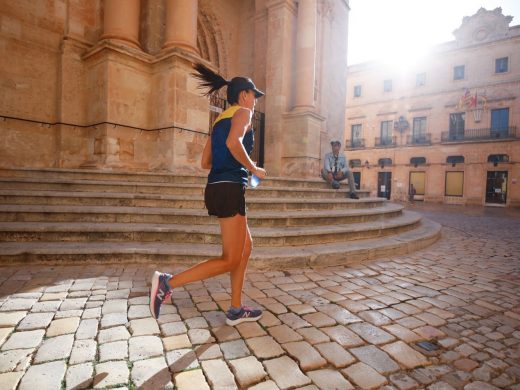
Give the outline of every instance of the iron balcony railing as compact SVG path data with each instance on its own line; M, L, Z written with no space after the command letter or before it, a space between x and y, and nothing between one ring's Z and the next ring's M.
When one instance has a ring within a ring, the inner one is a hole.
M395 147L396 145L396 136L391 136L393 137L376 137L375 140L375 146L378 147Z
M431 135L430 133L427 133L423 134L416 134L408 135L407 138L407 144L410 145L430 145L431 143Z
M346 143L345 147L351 149L357 149L364 148L365 146L365 140L360 138L358 138L351 140L347 140Z
M458 142L480 140L494 140L511 139L518 138L518 134L515 126L496 129L487 128L477 129L466 129L462 131L452 131L442 132L441 137L441 142Z

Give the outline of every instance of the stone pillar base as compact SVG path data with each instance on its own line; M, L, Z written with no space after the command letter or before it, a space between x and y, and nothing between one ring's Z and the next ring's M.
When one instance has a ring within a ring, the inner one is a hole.
M301 112L291 112L283 115L283 144L281 176L286 177L311 178L319 177L320 173L320 151L321 147L320 142L320 135L323 124L324 118L317 114L309 111L303 111Z

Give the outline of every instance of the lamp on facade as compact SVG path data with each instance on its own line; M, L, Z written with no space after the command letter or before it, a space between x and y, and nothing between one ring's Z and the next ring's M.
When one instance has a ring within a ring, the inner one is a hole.
M367 161L366 159L364 164L367 169L371 168L370 167L370 163L369 165L368 159Z
M481 121L482 113L483 109L481 108L476 108L472 110L474 119L475 122L477 123Z
M402 116L401 115L397 121L394 121L394 130L396 130L400 132L401 134L406 130L408 129L409 125L407 120Z

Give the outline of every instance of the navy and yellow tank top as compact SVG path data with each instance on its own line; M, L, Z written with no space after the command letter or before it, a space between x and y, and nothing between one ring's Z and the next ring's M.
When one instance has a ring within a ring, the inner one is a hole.
M212 148L212 167L208 176L208 183L225 182L232 182L247 185L248 172L233 156L227 147L226 143L231 127L231 121L233 116L241 107L237 105L229 108L220 114L214 123L211 136ZM243 136L242 143L247 153L250 154L253 148L254 142L254 132L252 128Z

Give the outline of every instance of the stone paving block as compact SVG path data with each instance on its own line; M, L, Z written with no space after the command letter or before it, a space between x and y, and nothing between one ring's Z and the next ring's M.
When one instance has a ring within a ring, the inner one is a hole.
M73 365L91 361L95 360L97 344L95 340L91 339L85 340L77 340L74 342L69 360L69 364Z
M256 322L245 322L240 324L235 327L242 337L246 339L249 338L263 336L267 334L262 328L259 324L259 323L255 321Z
M376 310L370 310L368 311L364 311L356 313L359 317L368 322L376 326L387 325L391 323L391 319L383 314Z
M347 376L348 379L363 389L377 389L387 383L387 379L369 366L361 362L359 362L348 367L342 370L342 373Z
M173 388L173 385L170 373L164 357L159 357L157 358L136 361L133 365L130 376L133 383L140 389L156 389Z
M305 315L302 318L306 321L314 326L319 328L322 327L328 327L336 325L336 321L332 318L325 314L320 312L315 312L317 313L313 313Z
M128 358L128 343L125 339L125 341L118 341L101 344L99 347L99 361L101 362L113 360L124 360Z
M332 365L337 368L342 368L347 366L353 363L355 359L348 351L336 342L332 342L328 343L318 344L315 347L324 358Z
M275 315L268 311L264 311L261 319L258 321L262 326L266 327L270 327L274 326L282 324L281 323L281 322Z
M194 389L201 390L211 390L207 382L201 369L194 369L196 370L187 371L179 373L174 376L176 388L178 390L190 390Z
M245 343L244 340L236 340L232 341L226 342L220 344L220 348L222 351L226 359L229 360L245 357L250 355L250 352Z
M62 380L64 377L67 367L65 361L55 361L42 364L35 364L30 366L20 382L18 389L23 390L46 389L60 389Z
M14 312L3 312L0 316L0 327L13 327L15 326L26 316L27 312L25 311L16 311Z
M215 342L214 338L211 334L209 330L205 329L191 329L189 330L188 331L188 336L190 340L193 345L206 344Z
M287 314L282 314L277 317L284 323L294 330L302 328L311 326L311 324L306 321L296 314L294 313L285 313Z
M32 298L34 299L12 298L9 299L0 306L0 312L9 311L7 312L16 311L26 311L31 309L33 305L37 302L38 299Z
M62 302L60 301L46 301L42 302L36 302L31 309L31 313L36 313L51 312L53 313L58 310Z
M153 357L163 355L163 347L162 342L160 338L156 336L138 336L136 337L131 337L129 340L129 360L133 362L143 359L147 359Z
M310 371L306 373L306 374L319 389L328 390L338 389L345 390L354 389L351 383L344 378L340 373L334 370L330 369L321 369L323 370Z
M293 330L289 327L284 324L282 325L274 326L268 329L269 334L280 344L290 342L303 340L302 336Z
M70 356L74 340L74 337L71 333L70 335L63 335L49 338L43 341L41 345L38 349L36 355L34 359L34 363L42 363L54 360L62 359L66 359Z
M139 305L136 304L134 305L129 306L128 313L128 319L130 320L142 318L147 318L151 315L150 314L149 304Z
M188 328L191 329L205 329L209 327L209 325L206 320L202 317L196 317L188 319L185 322Z
M127 309L128 303L126 299L112 299L114 300L109 300L105 301L102 307L102 314L104 315L112 313L127 313Z
M322 343L330 341L330 338L324 333L317 329L313 327L309 327L311 328L302 328L297 330L297 334L298 333L303 336L304 340L308 342L312 345L320 343Z
M399 367L397 363L393 360L387 354L377 347L372 345L356 348L350 349L350 352L360 361L370 366L374 369L381 374L386 375L398 371Z
M210 360L215 359L222 358L223 356L222 352L218 344L201 344L203 345L198 345L193 348L199 361L206 360Z
M126 311L124 312L117 312L113 313L103 314L101 318L101 329L106 329L112 327L121 325L125 325L128 321L128 319Z
M93 363L82 363L84 364L72 365L68 366L65 378L66 390L75 390L86 389L90 387L93 381Z
M80 323L78 328L76 332L76 339L80 340L91 339L95 338L98 334L98 329L99 319L83 319ZM109 331L104 331L105 335L109 334Z
M127 340L131 337L128 331L125 326L119 326L117 327L100 330L97 338L99 344L121 340Z
M336 304L330 304L326 305L318 306L317 308L319 311L324 313L337 321L339 324L344 325L350 324L362 321L361 319L347 310L340 306Z
M287 351L290 356L298 362L300 367L305 371L312 370L323 367L327 364L327 361L321 357L321 355L308 343L304 341L299 342L294 342L283 344L282 343L282 347Z
M108 362L102 363L95 365L94 389L103 389L109 387L114 387L117 385L126 385L129 380L129 369L126 361L112 361Z
M236 388L235 380L233 375L224 361L220 360L207 360L200 363L205 374L210 386L213 388L227 388L231 389Z
M230 326L225 325L212 329L212 332L216 338L218 342L223 342L235 340L241 338L240 334L238 332L235 328Z
M349 325L349 328L369 343L378 345L390 342L396 339L395 337L381 329L370 324L366 323L357 323Z
M306 385L311 383L311 379L304 375L296 363L290 358L286 356L283 356L278 358L270 360L265 360L263 363L269 376L274 380L278 387L282 390Z
M84 319L99 319L101 316L101 308L99 307L95 308L89 308L84 310L82 315L81 318Z
M344 347L348 347L349 348L359 346L364 344L364 341L357 335L342 325L338 325L338 326L326 328L321 328L322 331L339 344Z
M149 335L160 335L160 330L156 320L152 318L144 318L142 319L131 320L129 324L129 329L132 336Z
M10 335L14 330L14 327L7 327L5 328L0 328L0 348L4 343L9 337Z
M75 298L73 299L65 299L62 303L60 307L60 311L79 310L83 310L87 300L87 298Z
M45 333L45 330L35 330L31 331L16 332L12 333L6 342L2 345L1 350L3 351L19 349L25 349L37 347L41 342Z
M464 390L498 390L499 388L488 383L483 382L479 381L475 381L464 386Z
M175 349L190 348L191 348L192 345L187 335L188 334L180 334L182 335L173 336L162 338L163 343L165 351L170 351Z
M248 356L250 357L246 357L229 361L230 366L233 373L238 383L242 388L246 388L263 380L267 375L261 363L253 356Z
M267 359L279 356L285 353L277 342L270 336L263 336L261 337L251 338L245 340L247 344L257 358L263 359Z
M402 390L409 390L416 389L419 387L419 383L409 376L403 373L395 373L389 376L389 381L399 389Z
M0 376L0 388L6 390L16 390L19 382L22 377L25 373L23 371L21 372L11 372L1 373Z
M8 350L0 353L0 373L5 373L13 371L24 371L31 362L33 351L34 353L34 348L27 349L22 349Z
M53 320L48 328L46 332L46 337L51 337L68 334L75 333L78 328L80 321L80 317L71 317L69 318L65 318Z
M249 388L248 390L279 390L279 388L274 381L270 380L268 380L260 383Z
M161 324L160 325L161 334L165 336L171 336L178 335L186 333L188 331L184 323L179 321L180 322L173 322L169 323Z
M425 366L431 364L425 356L411 348L407 344L402 341L398 341L393 343L382 346L381 348L386 352L400 364L408 369L414 368L418 366Z
M200 367L199 362L194 351L190 349L178 349L166 353L166 357L168 365L171 371L175 373L187 370L195 369Z
M408 343L410 343L424 339L420 335L398 324L392 324L390 325L386 325L382 327L385 330L400 339Z

